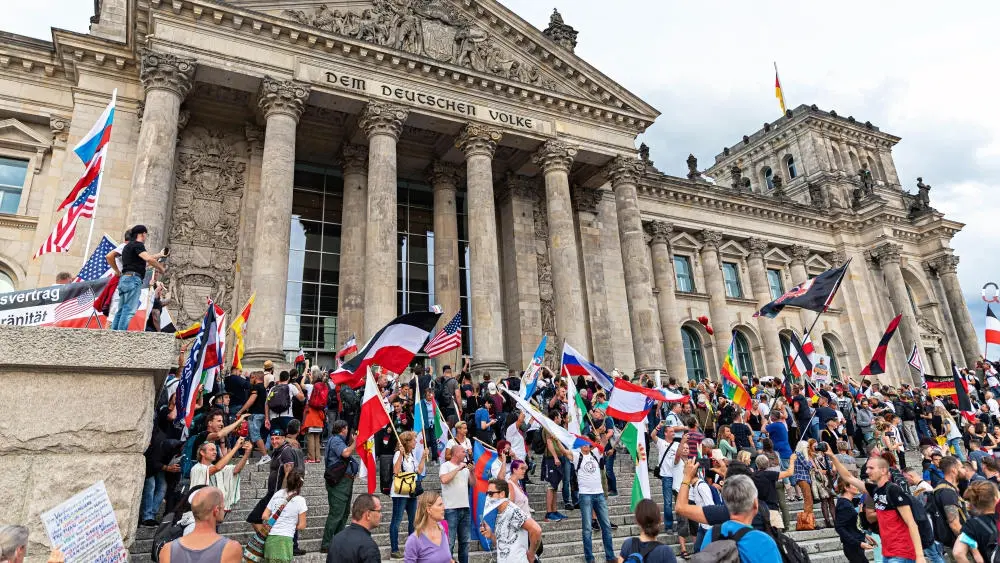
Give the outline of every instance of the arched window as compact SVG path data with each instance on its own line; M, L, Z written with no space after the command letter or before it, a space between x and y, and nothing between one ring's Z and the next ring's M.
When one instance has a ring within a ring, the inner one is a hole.
M796 178L797 174L797 171L794 159L790 154L785 159L785 166L788 174L789 180Z
M860 164L857 155L853 152L849 152L849 156L852 167L851 173L857 173L860 169Z
M783 357L784 371L784 375L792 373L789 363L791 346L790 340L788 336L784 334L780 334L779 339Z
M841 376L840 368L837 356L837 351L836 347L829 338L823 337L822 341L825 354L830 357L830 367L831 376L836 380L840 380Z
M15 291L15 287L13 279L6 273L0 270L0 293L5 293Z
M832 149L834 160L834 164L837 170L843 170L844 166L844 162L841 156L840 152L836 147L832 147Z
M774 189L773 176L773 170L769 167L765 167L762 172L763 178L764 178L764 182L768 190Z
M700 381L705 378L705 365L700 336L696 332L690 328L686 327L681 327L684 351L684 355L687 369L687 376L689 380Z
M754 377L754 368L749 344L745 336L740 331L734 331L734 338L736 358L736 366L742 376L749 378Z

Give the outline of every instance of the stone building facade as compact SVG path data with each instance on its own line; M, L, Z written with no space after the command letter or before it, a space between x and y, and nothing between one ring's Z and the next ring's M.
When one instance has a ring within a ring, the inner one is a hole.
M83 171L71 149L96 119L114 88L119 101L94 231L118 238L127 225L146 224L153 248L171 246L167 280L178 325L198 318L209 296L232 312L256 292L246 362L288 358L301 348L325 366L351 334L363 341L397 313L442 305L446 319L461 309L466 337L462 351L477 372L523 368L544 332L554 348L565 340L603 366L624 372L661 370L673 377L714 377L735 329L739 364L746 372L772 376L781 371L788 332L813 323L813 312L788 310L775 320L751 318L757 306L812 275L852 259L844 288L812 334L839 373L858 373L891 316L904 312L888 379L909 379L904 352L917 342L929 371L943 372L950 358L965 365L979 353L959 287L950 239L962 226L930 207L926 184L913 196L902 188L890 154L898 138L850 118L802 105L720 154L706 171L691 157L687 179L661 174L635 140L659 115L655 109L574 54L578 33L555 12L547 29L537 30L494 0L232 0L99 0L88 35L54 29L51 43L4 33L0 41L0 282L18 288L49 285L59 271L79 269L84 254L80 240L68 254L30 258L59 218L55 208Z

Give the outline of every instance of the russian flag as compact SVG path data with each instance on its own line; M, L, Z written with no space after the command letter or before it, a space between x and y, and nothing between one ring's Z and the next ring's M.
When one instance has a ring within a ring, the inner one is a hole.
M473 539L478 539L483 549L488 551L492 550L490 541L479 533L480 523L485 522L491 529L495 528L496 513L495 509L496 505L492 506L494 510L486 511L488 499L487 493L489 481L491 477L491 467L497 458L497 452L486 448L476 440L473 445L474 473L474 480L471 493L472 518L473 522L471 532Z
M610 392L614 386L612 378L605 372L601 368L585 359L580 353L567 343L564 343L562 362L562 374L567 377L586 376L592 377L601 387Z
M74 151L85 164L89 164L93 159L108 143L110 139L115 110L117 90L112 93L112 98L110 102L91 129L80 141L74 148Z

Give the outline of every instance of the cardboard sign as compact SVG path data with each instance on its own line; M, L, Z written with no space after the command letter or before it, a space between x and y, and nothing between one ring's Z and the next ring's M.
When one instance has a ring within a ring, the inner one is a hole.
M127 563L128 557L113 509L103 481L99 481L56 507L42 514L41 517L52 545L64 553L66 563Z

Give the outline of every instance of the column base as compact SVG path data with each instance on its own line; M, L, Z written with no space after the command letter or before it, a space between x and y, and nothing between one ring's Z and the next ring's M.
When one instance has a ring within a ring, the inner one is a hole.
M245 352L242 361L245 371L249 369L257 370L262 369L264 361L271 360L274 364L276 374L279 369L287 369L293 367L287 360L285 354L279 350L257 349L251 349Z
M488 360L476 361L474 360L471 366L471 372L473 381L477 383L483 381L483 374L488 373L490 374L491 381L496 382L508 377L509 371L507 364L505 362L497 360Z

